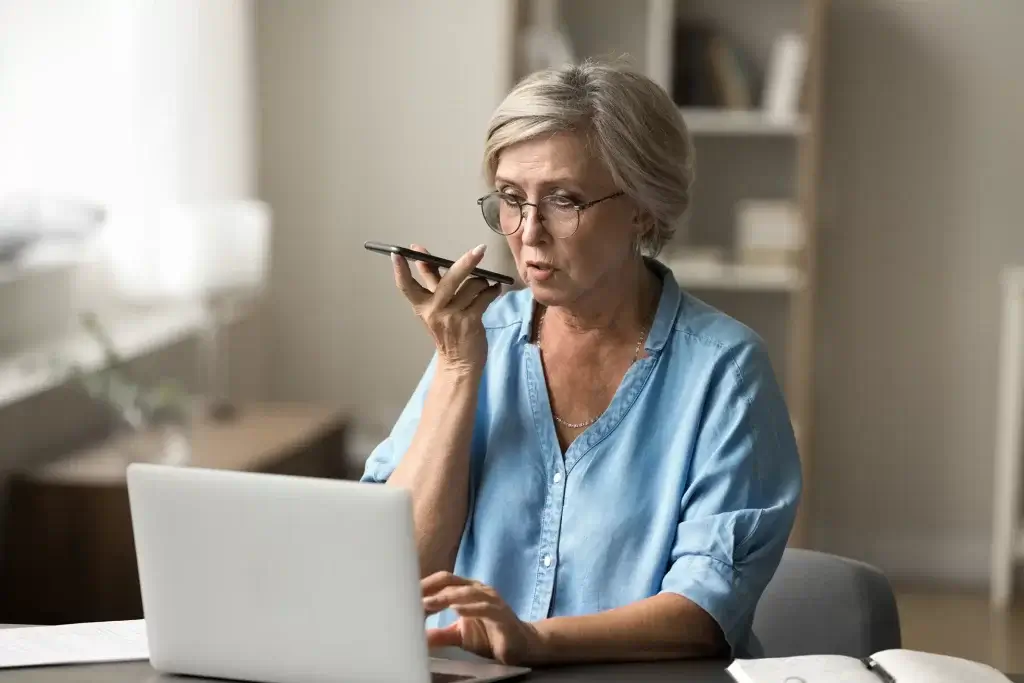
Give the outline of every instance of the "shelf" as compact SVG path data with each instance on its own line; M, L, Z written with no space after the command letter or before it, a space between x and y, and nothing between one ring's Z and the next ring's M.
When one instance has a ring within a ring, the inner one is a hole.
M50 367L51 359L56 359L65 364L76 364L86 371L98 369L102 361L101 350L95 341L83 331L77 331L63 338L44 343L6 357L0 357L0 407L17 402L59 386L62 382ZM184 340L202 329L205 319L204 311L198 304L157 310L126 312L118 316L101 320L119 353L126 359L134 359Z
M12 262L0 263L0 285L18 281L31 276L71 269L90 261L89 246L79 243L72 245L62 245L42 246L30 248L25 255Z
M750 137L779 136L798 137L808 133L809 125L806 118L801 116L794 119L781 121L775 120L756 110L734 110L695 108L681 108L682 115L692 135L709 136L746 136Z
M727 291L788 292L798 291L804 287L804 278L797 268L785 266L715 265L697 265L679 261L664 264L672 270L682 288Z

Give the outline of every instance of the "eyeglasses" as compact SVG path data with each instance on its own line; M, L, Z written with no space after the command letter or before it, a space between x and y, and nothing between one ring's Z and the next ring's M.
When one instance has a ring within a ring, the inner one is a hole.
M538 212L538 216L548 233L557 238L567 238L574 234L579 227L581 212L601 202L621 196L625 193L620 191L605 197L581 204L577 204L567 197L555 195L544 197L536 203L525 202L505 192L492 192L477 200L486 223L493 231L506 236L511 235L518 231L524 220L527 206L532 206Z

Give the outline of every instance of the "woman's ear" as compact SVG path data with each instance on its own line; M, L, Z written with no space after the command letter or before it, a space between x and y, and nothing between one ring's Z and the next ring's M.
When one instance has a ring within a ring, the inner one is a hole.
M642 209L636 208L633 213L632 224L636 234L636 238L639 239L646 235L653 227L653 220L650 214Z
M638 256L642 256L644 239L654 228L654 223L653 218L649 213L638 208L634 212L631 226L633 230L633 248Z

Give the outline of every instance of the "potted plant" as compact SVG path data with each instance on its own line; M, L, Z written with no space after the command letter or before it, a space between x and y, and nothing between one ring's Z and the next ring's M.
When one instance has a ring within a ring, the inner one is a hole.
M176 380L165 378L149 383L143 381L132 371L127 362L118 352L112 340L95 314L85 312L80 319L82 327L101 348L102 360L96 370L85 370L78 364L67 364L58 359L53 359L53 364L67 379L80 385L90 397L103 403L114 417L117 429L124 438L119 442L125 449L124 455L127 462L142 461L184 465L190 458L189 434L192 399L182 383Z

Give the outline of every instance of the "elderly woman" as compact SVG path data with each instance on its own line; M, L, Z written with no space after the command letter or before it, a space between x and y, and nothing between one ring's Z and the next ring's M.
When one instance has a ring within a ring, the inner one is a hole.
M654 258L690 204L693 161L689 137L678 110L664 91L644 77L616 67L588 63L531 75L500 104L487 130L484 167L494 190L479 200L486 225L505 236L525 288L499 297L499 287L468 276L484 255L483 244L464 255L443 276L417 262L421 285L404 259L394 260L395 281L433 338L437 351L390 435L371 455L363 479L411 490L430 646L455 646L505 662L538 665L570 662L758 654L750 629L756 604L781 559L801 492L801 470L789 416L762 341L751 330L680 290L671 272Z

